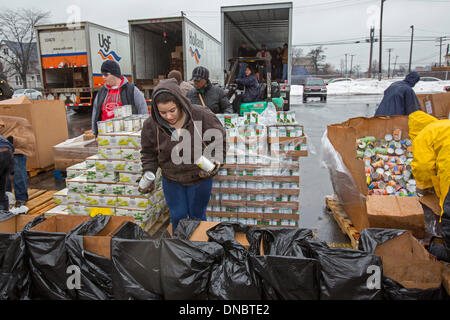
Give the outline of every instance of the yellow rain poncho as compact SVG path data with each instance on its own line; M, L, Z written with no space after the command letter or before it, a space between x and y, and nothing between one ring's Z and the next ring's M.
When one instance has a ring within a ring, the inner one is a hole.
M411 164L414 177L418 188L425 189L433 187L437 196L440 199L441 217L443 213L443 204L450 187L450 120L439 120L429 115L422 111L417 111L409 114L409 134L412 141L412 146L414 158Z

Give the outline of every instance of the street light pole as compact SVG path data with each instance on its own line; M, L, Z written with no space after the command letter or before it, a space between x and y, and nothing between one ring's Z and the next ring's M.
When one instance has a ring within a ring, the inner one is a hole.
M369 66L368 77L371 78L372 78L372 56L373 50L374 34L375 28L373 27L371 27L370 32L370 49Z
M379 80L381 80L382 72L382 28L383 12L384 2L387 0L381 0L381 4L380 21L380 27L379 52L379 77L378 75Z
M409 74L411 71L412 56L413 44L414 27L414 25L411 25L410 28L412 29L411 34L410 52L409 64L408 71Z

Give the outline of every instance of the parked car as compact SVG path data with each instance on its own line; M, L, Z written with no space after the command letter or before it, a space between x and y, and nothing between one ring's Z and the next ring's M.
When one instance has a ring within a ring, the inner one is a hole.
M326 83L327 85L331 83L334 83L348 81L353 81L353 79L349 78L332 78L334 79L329 79Z
M420 77L420 81L424 81L428 82L433 81L442 81L441 79L434 77Z
M13 97L18 97L25 96L32 100L36 99L38 100L42 99L42 94L40 91L33 89L19 89L15 91L14 92Z
M306 103L308 97L320 97L321 102L322 101L326 101L327 97L327 90L326 85L323 79L319 78L308 78L304 80L303 88L303 103Z

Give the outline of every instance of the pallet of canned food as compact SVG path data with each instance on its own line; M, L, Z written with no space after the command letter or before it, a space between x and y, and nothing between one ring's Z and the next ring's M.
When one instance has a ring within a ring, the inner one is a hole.
M88 157L85 161L67 168L67 177L66 182L67 188L54 195L54 201L62 207L57 208L52 212L95 216L97 214L132 216L139 225L154 223L167 208L162 190L160 172L156 172L155 189L151 194L141 194L138 190L138 184L137 180L141 177L142 167L140 159L141 141L141 130L144 122L150 115L132 115L129 106L115 108L114 119L98 122L98 154Z
M299 195L300 191L299 176L299 157L281 153L271 154L269 145L275 142L268 137L269 128L284 127L283 124L268 124L263 114L249 112L240 117L236 115L218 115L227 132L228 149L224 165L214 179L211 198L207 210L208 221L220 222L225 221L233 221L255 226L276 226L297 227L299 218ZM278 112L279 119L286 119L289 115L289 127L298 128L292 130L292 137L298 138L303 137L303 127L295 122L295 113L289 112Z

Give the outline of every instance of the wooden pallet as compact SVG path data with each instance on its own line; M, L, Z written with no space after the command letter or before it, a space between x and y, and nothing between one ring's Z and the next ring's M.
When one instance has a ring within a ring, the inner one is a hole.
M53 194L57 192L57 190L50 190L28 189L29 198L28 202L24 205L29 208L28 214L33 215L37 215L42 214L53 208L57 206L53 201Z
M30 178L35 176L43 172L46 172L54 170L54 165L50 165L50 166L43 168L34 168L28 171L29 176Z
M161 214L161 216L155 222L145 229L146 232L151 236L155 235L155 234L163 228L170 217L169 210L168 210Z
M348 236L351 242L351 248L358 249L359 236L359 232L355 229L351 221L343 209L340 203L335 198L328 196L325 197L326 205L327 209L333 213L333 216L340 228L342 232Z

